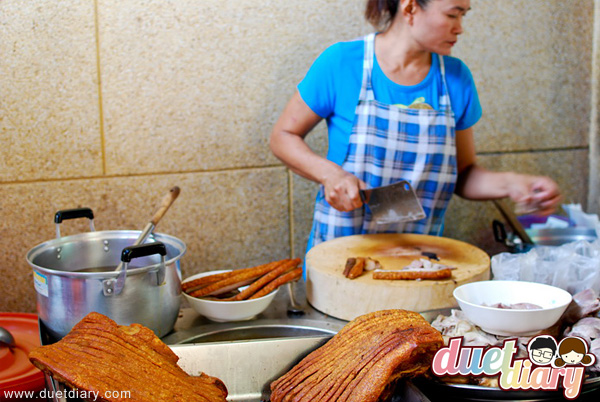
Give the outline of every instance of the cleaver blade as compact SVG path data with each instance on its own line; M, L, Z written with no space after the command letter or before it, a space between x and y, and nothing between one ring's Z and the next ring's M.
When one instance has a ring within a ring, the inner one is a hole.
M361 198L368 207L372 214L374 221L379 224L414 221L427 217L418 199L414 190L408 181L403 180L389 185L360 191Z

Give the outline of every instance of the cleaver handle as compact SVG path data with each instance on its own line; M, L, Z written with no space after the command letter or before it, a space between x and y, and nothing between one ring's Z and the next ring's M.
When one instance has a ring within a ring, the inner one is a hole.
M368 202L369 195L368 190L359 190L359 195L361 199L364 204L367 204Z

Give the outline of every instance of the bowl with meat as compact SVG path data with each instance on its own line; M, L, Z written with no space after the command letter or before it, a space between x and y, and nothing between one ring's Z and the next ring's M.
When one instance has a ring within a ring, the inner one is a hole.
M251 319L265 310L273 300L278 291L278 288L264 295L252 298L254 295L238 300L237 295L239 295L251 285L247 284L248 285L236 287L231 289L224 289L216 294L192 296L193 292L187 292L184 290L183 294L190 305L197 313L213 321L219 322L242 321ZM185 283L191 284L194 281L214 275L219 275L234 272L230 270L218 270L197 274L185 279L182 284L185 290Z
M560 318L572 300L571 294L560 288L540 283L521 281L490 280L469 283L458 287L454 290L453 294L461 309L469 320L486 332L497 335L508 336L522 336L531 335L553 326Z

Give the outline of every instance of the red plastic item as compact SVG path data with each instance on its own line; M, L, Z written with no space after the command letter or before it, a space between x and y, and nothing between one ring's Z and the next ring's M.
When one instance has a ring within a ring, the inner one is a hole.
M9 400L5 399L6 391L38 391L45 387L44 374L29 361L28 356L29 352L40 345L40 339L38 319L37 315L26 313L0 313L0 326L8 330L13 336L17 346L11 350L5 346L0 346L0 401Z

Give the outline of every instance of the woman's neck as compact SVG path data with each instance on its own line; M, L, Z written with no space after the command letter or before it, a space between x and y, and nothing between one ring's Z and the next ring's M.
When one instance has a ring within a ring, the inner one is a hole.
M432 60L431 53L419 49L410 39L408 33L392 25L389 29L382 33L377 35L375 41L375 52L379 65L386 76L395 82L401 85L415 85L422 81L427 75L430 69Z

